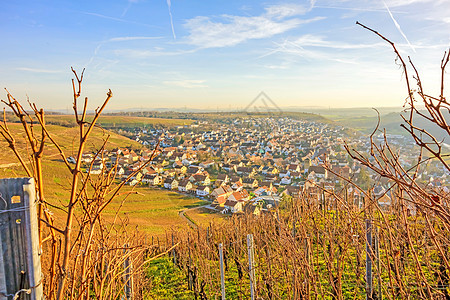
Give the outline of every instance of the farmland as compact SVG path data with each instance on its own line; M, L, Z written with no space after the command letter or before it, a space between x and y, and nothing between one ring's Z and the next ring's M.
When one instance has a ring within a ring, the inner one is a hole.
M143 117L120 115L121 116L102 115L98 121L98 125L108 129L120 128L139 127L143 128L148 127L162 127L160 126L168 127L188 125L192 124L193 121L189 119L179 119L159 118ZM50 115L46 117L49 124L61 125L71 127L75 126L74 116L70 115ZM93 118L92 114L87 116L87 121L90 122Z
M139 226L139 229L155 235L163 235L165 231L175 228L180 228L187 225L186 221L179 217L178 211L204 204L196 198L182 195L172 192L140 186L133 188L139 194L131 194L124 203L119 214L120 218L127 221L130 226ZM44 184L46 200L56 206L63 207L70 195L71 175L62 161L56 149L51 143L47 143L43 163ZM92 151L99 148L103 143L105 138L110 135L106 148L110 149L118 147L131 147L138 150L142 145L115 133L96 128L88 141L88 150ZM4 140L0 140L0 148L5 150L0 152L0 178L19 177L26 176L24 172ZM74 138L66 138L76 136L77 128L66 127L55 125L47 125L50 133L68 156L77 150L78 140ZM22 150L22 154L26 154L26 149L22 134L18 124L9 124L10 129L15 133L17 145ZM107 221L113 218L123 199L118 196L111 204L105 212L104 216ZM57 221L62 213L59 209L52 209ZM129 192L133 189L127 185L122 192Z

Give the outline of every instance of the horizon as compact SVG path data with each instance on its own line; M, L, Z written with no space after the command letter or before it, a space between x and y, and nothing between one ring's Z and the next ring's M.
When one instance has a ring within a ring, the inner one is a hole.
M153 108L147 107L128 107L130 108L116 109L106 109L103 111L107 114L112 113L133 113L146 112L165 113L169 112L182 113L188 112L189 113L219 113L223 112L238 113L246 112L251 113L266 113L272 111L269 109L257 111L253 110L247 111L242 107L215 109L180 107L157 107ZM285 107L279 107L282 113L292 112L317 114L320 115L320 113L314 113L314 111L322 112L323 111L333 110L337 111L356 110L365 110L374 112L374 108L378 110L387 110L391 112L400 112L405 109L401 106L368 107L336 107L314 106L289 106ZM73 115L73 107L63 109L44 109L48 112L64 115ZM95 109L88 109L86 114L91 114L95 113Z
M214 111L244 108L262 91L266 92L278 107L319 107L333 109L367 107L401 107L407 95L403 75L395 61L395 56L390 46L375 35L354 23L358 21L376 30L394 42L403 56L411 56L427 89L438 94L441 57L450 45L450 20L445 13L450 7L449 2L425 0L347 1L316 0L304 1L230 1L226 3L209 3L162 0L157 2L130 0L113 3L102 1L72 3L68 1L5 3L1 16L3 20L4 46L0 50L1 56L0 84L7 89L18 99L24 99L28 96L41 107L64 111L71 107L72 99L70 65L79 72L86 67L83 95L90 98L89 108L94 109L104 98L107 90L111 89L114 95L107 110L148 109L166 108L175 109L184 107Z

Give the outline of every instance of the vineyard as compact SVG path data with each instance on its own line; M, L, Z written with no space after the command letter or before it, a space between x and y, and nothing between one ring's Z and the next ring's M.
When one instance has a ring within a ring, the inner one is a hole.
M179 245L170 254L171 260L185 275L185 284L196 299L214 299L221 296L221 283L219 245L222 244L226 298L235 299L247 299L251 296L250 280L251 276L255 299L358 299L366 297L370 299L448 299L448 242L448 224L440 220L431 210L421 209L408 205L399 189L393 209L386 210L380 207L374 198L367 198L361 208L354 204L356 200L345 195L323 192L319 198L308 195L300 195L285 203L276 210L257 216L250 214L234 217L229 222L219 226L212 224L205 228L199 228L186 232L173 232L170 237ZM254 251L253 262L249 265L249 250ZM253 245L248 237L253 237Z

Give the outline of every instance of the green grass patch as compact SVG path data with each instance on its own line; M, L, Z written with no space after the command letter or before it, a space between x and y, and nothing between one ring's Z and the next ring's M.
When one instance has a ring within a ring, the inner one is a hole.
M165 256L157 259L151 262L150 263L146 270L146 275L150 280L150 288L144 295L145 299L194 299L194 293L188 289L187 279L185 273L173 264L169 257Z

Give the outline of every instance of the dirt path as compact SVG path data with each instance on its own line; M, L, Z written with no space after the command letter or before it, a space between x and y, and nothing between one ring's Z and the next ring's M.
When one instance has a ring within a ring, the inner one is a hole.
M195 229L197 229L198 226L188 218L185 216L185 212L192 209L199 208L197 207L193 207L195 208L190 208L179 211L179 216L184 219L186 220L189 225L190 226Z
M198 228L197 224L196 224L187 217L185 215L186 212L190 210L204 208L210 206L210 204L206 204L208 205L199 206L186 209L179 211L179 216L187 221L187 222L192 228L196 229Z

